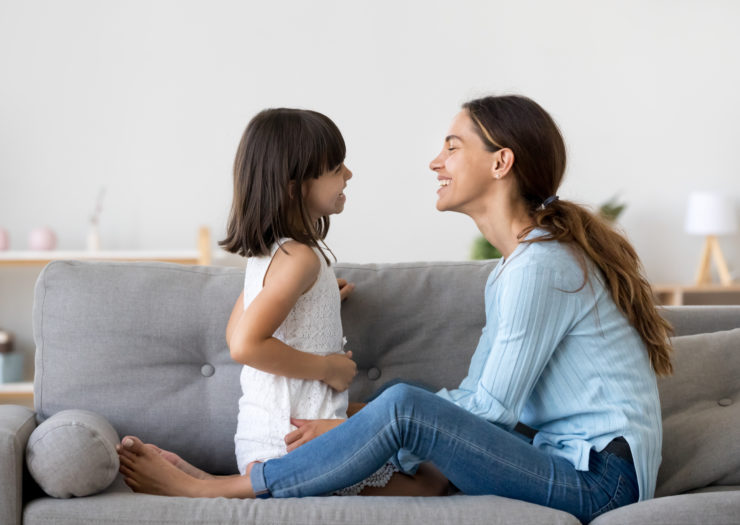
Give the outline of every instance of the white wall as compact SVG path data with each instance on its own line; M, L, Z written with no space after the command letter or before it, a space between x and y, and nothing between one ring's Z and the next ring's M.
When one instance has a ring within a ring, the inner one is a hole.
M477 229L467 217L438 213L434 208L436 184L427 162L437 154L449 122L465 99L490 93L522 92L540 102L558 120L569 147L570 162L561 197L597 205L616 193L629 205L621 220L653 281L691 281L702 241L683 232L686 196L694 189L720 189L740 201L738 158L740 3L732 1L399 1L200 1L0 0L0 225L10 231L13 249L26 249L30 229L47 223L58 233L60 249L84 248L88 218L100 187L108 189L100 223L104 249L181 249L194 247L196 227L209 224L217 240L223 234L230 200L232 160L242 130L252 114L268 106L296 106L321 110L337 122L348 144L347 163L356 174L349 186L346 212L334 221L328 241L340 260L360 262L465 259ZM34 276L25 271L1 269L0 274L0 326L12 325L26 349L31 347L28 303ZM740 234L720 239L731 266L740 268Z

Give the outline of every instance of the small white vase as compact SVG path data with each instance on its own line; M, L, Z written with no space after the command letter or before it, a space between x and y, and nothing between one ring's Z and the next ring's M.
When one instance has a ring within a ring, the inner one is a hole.
M88 231L87 240L87 250L95 252L100 250L100 237L98 227L96 224L91 224Z

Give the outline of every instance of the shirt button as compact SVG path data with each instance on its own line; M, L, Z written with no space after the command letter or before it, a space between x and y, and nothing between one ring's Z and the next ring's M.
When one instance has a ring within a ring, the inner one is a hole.
M201 370L201 374L205 377L211 377L215 372L215 368L210 364L207 363L202 366Z
M720 399L718 402L719 405L725 407L729 406L733 403L732 399L728 398L722 398L724 399Z
M367 377L371 380L376 380L381 376L381 372L378 368L374 367L371 367L367 372Z

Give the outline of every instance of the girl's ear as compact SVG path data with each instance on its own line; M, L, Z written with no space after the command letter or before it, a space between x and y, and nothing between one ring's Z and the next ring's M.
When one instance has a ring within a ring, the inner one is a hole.
M500 179L506 176L510 172L515 160L513 151L508 148L503 148L493 153L493 157L491 165L491 174L496 179Z
M296 195L295 192L296 185L295 181L290 181L289 180L287 190L289 199L294 199Z

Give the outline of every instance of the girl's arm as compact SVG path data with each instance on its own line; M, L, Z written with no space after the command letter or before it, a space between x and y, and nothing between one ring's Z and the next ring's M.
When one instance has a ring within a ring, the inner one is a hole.
M345 391L356 373L356 364L351 359L351 352L320 356L299 351L274 338L273 334L285 319L301 295L310 289L316 280L320 269L320 260L310 247L296 242L289 242L284 245L288 253L282 250L277 251L268 269L262 290L243 313L238 314L239 300L235 306L230 323L238 316L231 333L227 327L228 343L233 360L266 372L287 377L323 381L336 390Z
M230 340L236 326L238 322L245 310L244 307L244 294L243 289L241 293L236 301L231 313L227 326L226 331L226 340L228 346L230 341Z

